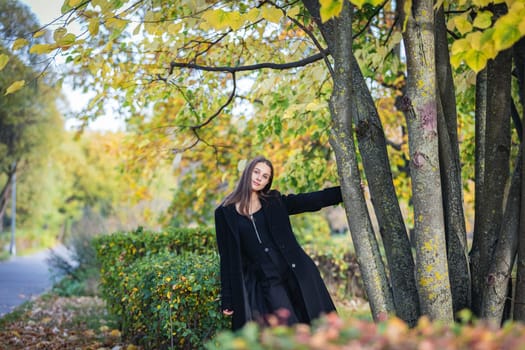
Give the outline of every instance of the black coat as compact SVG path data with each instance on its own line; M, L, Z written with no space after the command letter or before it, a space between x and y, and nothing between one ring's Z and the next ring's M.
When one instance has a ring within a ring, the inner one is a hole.
M306 212L317 211L324 207L334 205L342 201L340 187L335 187L311 193L283 195L276 191L271 191L269 198L261 200L263 212L271 235L278 248L289 265L298 283L309 319L314 319L325 313L335 310L335 307L315 264L299 245L293 233L289 218L290 215ZM232 330L240 329L247 321L253 320L248 301L247 284L245 283L249 278L243 270L243 265L241 257L238 222L236 218L235 205L219 206L215 211L215 217L216 235L220 258L221 292L222 309L229 309L234 311L232 318Z

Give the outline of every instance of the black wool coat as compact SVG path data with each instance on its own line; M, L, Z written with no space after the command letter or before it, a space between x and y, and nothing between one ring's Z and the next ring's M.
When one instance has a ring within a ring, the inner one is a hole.
M342 201L340 187L333 187L321 191L299 194L284 195L275 190L271 191L269 197L261 200L263 212L272 238L291 269L298 283L308 317L312 320L318 317L323 313L334 311L335 307L317 268L315 264L298 243L292 230L289 215L317 211L324 207L334 205ZM220 259L221 291L222 310L229 309L234 311L232 318L232 330L240 329L247 321L254 320L248 300L248 292L249 284L245 282L254 276L248 276L243 264L241 255L238 219L234 204L226 206L219 206L215 211L215 220L216 236Z

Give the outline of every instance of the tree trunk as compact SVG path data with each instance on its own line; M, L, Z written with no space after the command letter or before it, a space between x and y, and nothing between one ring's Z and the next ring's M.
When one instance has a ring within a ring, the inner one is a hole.
M410 325L415 325L420 314L418 297L414 274L414 263L410 243L393 183L382 124L370 92L365 82L355 57L351 56L353 88L352 107L353 120L356 126L356 133L363 165L370 191L372 201L383 242L389 268L394 300L396 315Z
M507 201L503 221L505 224L501 226L501 231L499 235L493 258L487 276L483 285L482 300L481 317L489 320L499 325L502 323L503 312L507 301L509 283L517 251L521 194L521 162L518 161L514 174Z
M382 312L391 312L395 309L396 315L410 324L415 324L419 316L418 298L414 275L414 265L410 244L393 184L383 130L375 105L351 48L351 12L346 12L347 22L341 17L322 23L319 14L319 2L315 0L303 0L304 4L320 28L332 56L336 64L334 68L334 91L331 102L332 117L334 121L334 130L340 130L334 134L332 144L337 158L344 194L346 191L344 183L350 174L341 174L354 162L357 176L357 164L352 132L352 118L356 126L356 133L376 215L385 247L386 256L390 267L390 275L394 296L393 302L387 278L373 231L362 237L358 234L353 240L360 246L358 256L365 265L370 261L374 261L376 271L369 271L367 294L385 293L381 296L375 296L372 307L376 320ZM372 230L368 221L364 220L365 216L357 215L355 209L347 209L347 213L351 213L352 217L348 219L353 237L355 232ZM346 208L354 204L355 198L351 194ZM347 109L348 116L344 116L342 108ZM379 275L379 288L370 278L378 281ZM350 155L347 150L352 150ZM361 264L361 269L366 267Z
M352 131L352 113L351 102L353 101L352 68L348 57L352 57L351 6L347 1L340 16L332 21L331 26L333 37L339 39L329 42L329 48L334 60L334 85L332 95L329 104L333 122L331 139L330 141L335 153L341 182L343 198L350 230L362 276L374 320L382 320L394 312L393 300L385 269L361 188L357 157Z
M514 312L513 319L520 321L525 321L525 195L522 195L521 199L520 222L517 265L517 278L515 292ZM525 105L525 39L521 39L514 47L514 60L518 82L519 92L519 101L521 104L523 112ZM525 153L522 149L521 159L522 165L522 181L521 188L522 194L525 194L525 182L523 179L523 172L525 168ZM522 128L523 135L522 140L525 140L525 128ZM525 121L525 112L521 119Z
M509 177L510 141L510 100L511 58L509 50L501 53L493 61L489 61L486 70L486 79L479 79L477 88L480 93L475 95L482 100L476 100L476 115L478 124L483 123L483 116L486 115L485 125L478 125L475 131L481 135L476 135L476 147L481 147L475 165L480 169L476 179L476 218L473 242L471 254L472 290L473 295L472 309L476 315L480 315L483 297L482 293L500 230L503 213L503 206L505 187Z
M416 246L417 283L422 313L435 320L451 321L453 317L452 299L447 264L444 219L443 204L441 189L437 120L436 77L434 36L434 19L433 0L414 0L412 4L412 12L407 19L407 28L403 35L406 47L407 67L407 95L403 98L409 136L410 166L412 180Z
M459 157L459 149L457 131L457 120L455 91L449 55L446 26L443 8L442 6L436 13L435 31L437 84L439 93L438 106L438 128L440 163L443 200L449 276L451 287L454 313L466 308L470 308L471 302L471 290L470 273L468 261L468 250L463 205L461 178L461 167Z

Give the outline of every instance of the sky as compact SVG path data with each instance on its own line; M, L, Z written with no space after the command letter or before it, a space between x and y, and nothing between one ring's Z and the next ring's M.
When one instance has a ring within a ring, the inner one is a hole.
M40 23L43 25L48 23L60 16L62 10L60 10L64 0L19 0L19 2L26 4L36 16ZM100 117L89 125L89 129L103 131L112 131L123 130L123 122L116 119L115 116L109 115ZM71 103L72 106L78 104L78 101L83 101L86 105L88 101L88 97L79 92L74 91L71 87L64 85L64 92L70 101L75 101L75 104ZM78 122L73 120L66 120L66 128L70 129L78 125ZM79 108L72 108L73 110L77 110ZM74 33L74 29L71 29Z

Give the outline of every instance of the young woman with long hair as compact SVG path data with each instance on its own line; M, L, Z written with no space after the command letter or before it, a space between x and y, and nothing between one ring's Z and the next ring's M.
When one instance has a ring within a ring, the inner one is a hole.
M273 164L267 159L258 155L247 164L234 191L225 198L215 211L216 235L220 258L221 290L222 311L225 315L232 316L232 330L240 329L247 321L256 321L266 325L270 315L274 315L288 324L309 323L323 314L337 311L315 264L299 245L292 230L289 215L318 210L325 207L337 204L342 201L340 187L334 187L315 192L285 195L271 189L274 173Z

